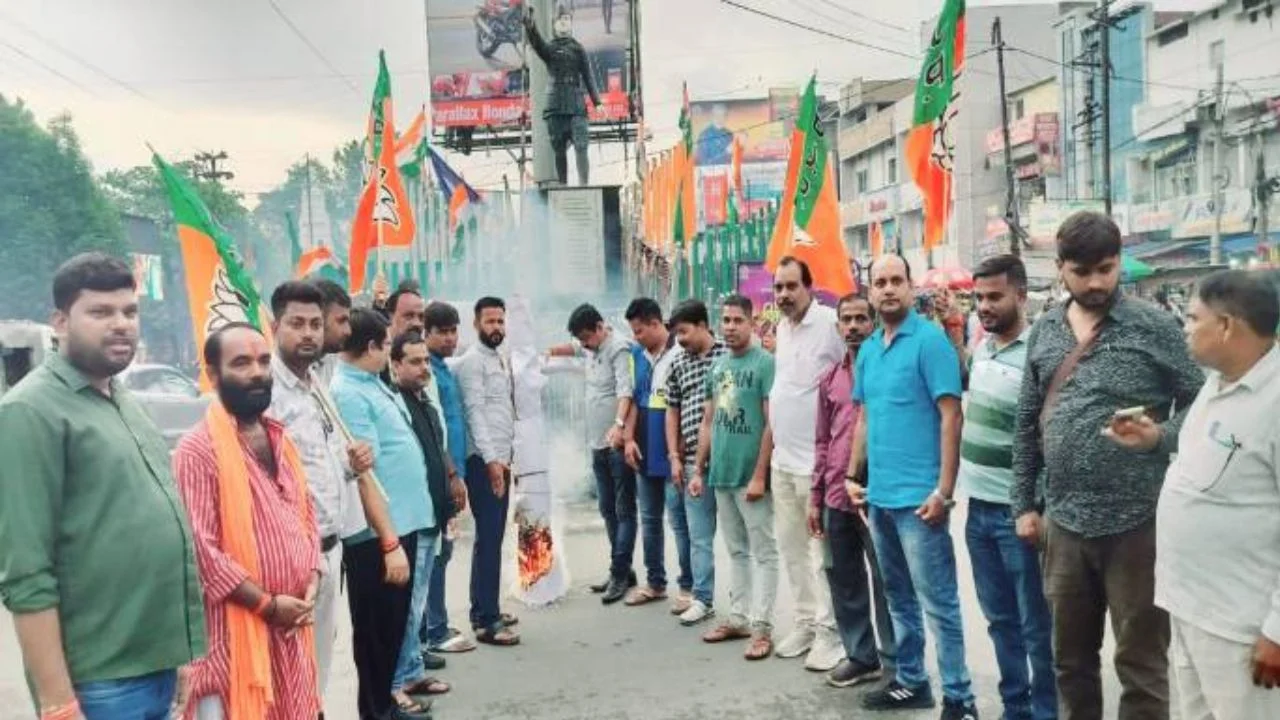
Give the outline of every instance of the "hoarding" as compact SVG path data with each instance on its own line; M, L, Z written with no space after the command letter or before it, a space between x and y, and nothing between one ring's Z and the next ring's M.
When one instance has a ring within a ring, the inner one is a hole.
M539 62L531 47L526 49L522 19L524 8L523 0L431 0L427 5L428 51L433 125L437 128L490 126L510 127L519 125L529 106L525 77L521 70L527 52L529 64ZM632 35L630 21L632 0L562 0L556 5L572 12L572 34L585 48L592 77L602 105L589 114L593 122L615 121L631 118L630 91L633 83L627 63ZM540 27L545 41L552 41L552 29Z
M793 129L798 99L793 92L771 92L771 97L758 99L697 101L690 104L691 119L698 186L699 228L724 223L726 194L720 191L731 173L733 139L737 137L743 146L742 175L743 213L750 213L762 208L781 196L785 180L790 138Z
M773 275L762 262L738 262L737 267L737 292L751 300L753 307L754 322L756 335L761 337L774 329L781 318L781 313L775 302L773 286ZM831 307L836 307L838 299L826 290L814 290L813 297L819 304Z

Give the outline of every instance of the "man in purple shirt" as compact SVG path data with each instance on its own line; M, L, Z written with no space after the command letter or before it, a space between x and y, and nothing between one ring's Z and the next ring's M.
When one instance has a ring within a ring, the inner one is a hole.
M851 294L839 300L837 326L848 347L844 360L833 367L821 380L819 391L814 473L808 518L809 530L814 537L824 540L825 565L835 618L846 656L827 676L827 682L834 687L849 687L881 678L887 665L891 677L896 654L893 630L884 595L881 578L865 517L855 508L845 488L844 479L849 462L857 409L852 400L853 366L860 345L874 331L874 312L866 298ZM872 629L872 601L875 605L876 631ZM876 632L880 633L880 650L877 654Z

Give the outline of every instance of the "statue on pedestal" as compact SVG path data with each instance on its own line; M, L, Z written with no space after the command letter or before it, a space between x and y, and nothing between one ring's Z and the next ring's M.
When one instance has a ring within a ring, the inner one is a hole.
M589 138L588 120L583 97L588 94L594 107L600 106L600 100L592 79L589 61L582 44L572 37L572 15L567 7L560 5L557 9L553 23L553 38L549 44L540 35L531 12L525 15L525 24L529 45L545 64L548 72L547 101L543 114L554 154L557 176L561 185L566 185L568 176L567 146L572 143L574 147L579 182L582 186L588 184L589 166L587 153Z

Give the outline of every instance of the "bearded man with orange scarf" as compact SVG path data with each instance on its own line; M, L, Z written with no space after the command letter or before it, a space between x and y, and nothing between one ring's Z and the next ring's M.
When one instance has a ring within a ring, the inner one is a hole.
M204 347L205 366L218 394L202 421L180 443L173 458L174 472L191 519L208 623L209 655L188 667L191 692L186 718L198 720L314 720L320 711L311 625L323 560L305 475L296 449L281 424L263 415L272 400L271 345L257 329L247 324L231 324L209 335Z

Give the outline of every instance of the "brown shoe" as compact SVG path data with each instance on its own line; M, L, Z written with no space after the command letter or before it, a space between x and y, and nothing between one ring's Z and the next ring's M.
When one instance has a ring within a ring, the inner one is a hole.
M677 594L672 601L670 610L672 615L680 615L687 611L692 605L693 599L691 594L687 591L681 590Z
M769 657L773 651L773 644L769 633L757 632L752 635L752 640L744 654L745 659L752 661L761 660Z
M703 641L707 643L719 643L732 640L746 639L751 637L750 631L745 628L734 625L728 623L724 623L709 631L702 636Z

